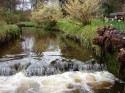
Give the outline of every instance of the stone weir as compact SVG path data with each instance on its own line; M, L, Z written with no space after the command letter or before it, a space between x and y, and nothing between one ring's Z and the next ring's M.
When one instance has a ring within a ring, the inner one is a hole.
M98 71L102 71L106 69L105 65L103 64L98 64L97 61L98 60L92 59L85 62L78 61L74 60L71 60L69 63L69 61L65 59L63 60L56 60L52 61L49 65L44 65L40 63L34 63L26 62L28 63L20 62L16 62L0 63L0 76L10 76L15 74L19 72L23 72L26 76L46 76L60 74L64 72L73 71L93 71L91 72L95 71L93 72Z

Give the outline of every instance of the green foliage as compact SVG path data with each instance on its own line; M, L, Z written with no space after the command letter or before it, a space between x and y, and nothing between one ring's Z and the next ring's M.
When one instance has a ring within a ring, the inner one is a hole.
M17 13L19 16L20 20L18 20L22 22L26 21L30 21L31 13L32 12L27 10L25 11L17 11Z
M106 61L105 59L107 66L107 70L114 74L116 76L118 76L119 65L117 59L116 60L117 54L117 52L115 52L115 53L111 55L112 54L107 54L106 57Z
M0 34L6 34L10 32L11 33L13 33L18 34L20 30L20 27L19 29L17 25L6 25L6 26L0 29Z
M9 33L11 33L18 34L20 30L20 28L16 25L9 25L4 21L1 20L0 23L1 28L0 29L0 36L1 34L5 35Z
M79 39L81 41L81 45L85 47L93 49L94 48L96 55L99 56L100 54L100 50L99 46L93 45L92 42L93 38L97 36L96 29L101 26L107 26L111 24L116 27L116 28L121 29L125 31L125 24L124 22L114 21L106 21L106 22L100 19L94 19L92 20L90 25L83 26L82 24L74 21L74 23L67 21L64 19L59 21L58 20L56 27L55 25L54 29L59 29L64 32L65 35L68 36L72 37L76 39ZM106 59L105 59L107 66L108 71L109 71L115 75L118 76L118 69L119 69L117 60L116 59L117 54L116 51L113 55L109 54L106 55Z
M95 32L96 28L96 27L91 26L93 25L88 25L84 27L83 28L82 24L78 24L80 25L71 23L64 21L60 21L58 22L57 23L57 24L55 28L58 29L59 29L65 32L65 35L72 36L76 38L76 39L80 39L81 42L83 46L90 47L91 42L95 35L96 35L96 30Z
M27 27L31 26L32 27L37 27L38 24L36 22L30 21L26 21L28 22L20 22L16 24L22 24L26 26Z
M0 32L2 32L6 26L7 25L5 21L4 20L0 20Z
M109 4L108 2L104 2L102 5L102 9L104 9L104 16L107 16L114 11L114 6Z
M100 19L94 19L92 20L90 25L83 26L82 24L74 21L74 23L67 21L65 19L58 21L57 24L53 29L58 29L65 32L65 35L73 37L80 40L81 41L81 45L86 47L89 48L94 48L97 50L95 51L98 56L99 54L99 50L100 52L99 48L96 47L98 46L93 45L92 42L93 38L97 36L97 32L96 31L98 27L103 26L107 26L112 24L114 26L119 29L125 30L125 25L124 27L125 23L123 22L109 21L107 22L103 21Z
M41 26L41 25L44 26L42 25L47 26L49 27L50 25L50 27L56 24L56 21L62 17L62 13L61 8L59 4L59 2L57 2L58 0L53 1L55 2L51 2L51 1L46 4L42 3L39 4L37 9L32 12L32 18L31 19L35 21Z
M30 11L13 11L15 12L11 11L8 11L2 7L0 7L0 19L1 19L7 22L7 24L13 24L17 23L21 21L21 22L24 21L30 21L30 15L31 17Z
M8 25L8 31L9 31L13 32L17 34L20 33L19 30L20 32L20 28L16 25Z
M125 9L123 8L124 6L125 0L100 0L102 3L102 8L104 11L104 15L107 16L110 14L108 13L117 12L121 12Z
M24 21L22 22L26 21L30 21L29 17L30 19L30 11L17 11L15 12L6 12L5 18L4 16L6 22L11 23L16 23L21 22Z
M82 22L83 25L85 25L89 24L91 20L94 13L98 10L99 6L99 1L95 0L68 0L68 2L64 5L64 9L69 15L70 16L75 19L81 22Z
M11 14L9 15L5 18L5 20L8 24L12 24L16 23L20 21L19 17L20 16Z

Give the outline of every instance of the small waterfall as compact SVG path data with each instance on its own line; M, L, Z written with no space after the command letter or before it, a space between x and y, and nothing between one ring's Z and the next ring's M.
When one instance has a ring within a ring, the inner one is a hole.
M91 63L87 63L89 62L93 62L97 60L92 60L94 59L90 60L86 62L83 63L83 62L78 61L74 60L70 62L62 62L59 60L55 60L55 62L53 61L50 65L32 64L24 71L26 76L45 76L54 75L70 71L91 71L89 72L101 71L105 70L105 66L103 64L93 63L95 64ZM67 60L62 60L65 61Z
M63 59L61 60L55 60L53 61L49 64L36 63L24 62L12 62L4 63L0 63L0 75L2 76L6 76L13 75L20 71L23 71L24 72L26 76L45 76L54 75L70 71L90 71L92 72L97 71L101 71L105 70L105 66L103 64L99 64L96 62L93 64L92 62L97 61L92 59L86 62L82 62L77 60L73 60Z
M2 67L4 68L0 68L0 76L7 76L14 75L16 72L16 70L12 68L6 67Z
M33 47L34 42L34 38L32 37L23 37L25 41L23 42L22 43L22 49L27 52L31 52Z
M9 62L7 63L0 63L0 76L10 76L15 74L19 72L20 71L27 69L27 67L31 64L29 63L22 63L16 62L18 63Z
M53 75L57 73L57 69L53 68L55 67L51 67L45 66L47 67L43 66L42 67L38 67L30 68L30 67L25 71L25 75L28 76L44 76Z

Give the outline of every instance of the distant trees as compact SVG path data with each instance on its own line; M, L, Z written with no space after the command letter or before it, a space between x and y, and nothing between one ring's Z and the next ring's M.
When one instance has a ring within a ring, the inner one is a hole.
M16 23L20 21L24 21L31 20L28 18L32 15L30 15L30 11L27 10L28 11L23 11L27 9L25 8L27 7L31 7L26 5L28 4L26 3L29 3L28 0L0 0L0 22L2 20L9 24L11 24Z
M125 0L102 0L102 7L104 11L105 15L107 15L112 12L122 12L125 1Z
M31 4L31 8L33 9L34 7L36 10L38 3L42 3L47 0L29 0Z
M20 2L20 0L0 0L0 7L4 8L5 10L14 11L16 10L17 3L18 5Z

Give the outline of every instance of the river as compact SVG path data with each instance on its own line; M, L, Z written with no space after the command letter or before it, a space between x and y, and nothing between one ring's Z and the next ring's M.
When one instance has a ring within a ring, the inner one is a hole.
M18 39L11 42L6 45L2 46L0 49L0 93L123 93L123 89L124 85L122 81L118 79L112 74L107 71L106 66L105 64L99 62L91 51L87 49L80 46L71 40L66 39L60 32L46 31L40 29L32 28L23 28L22 39L22 40Z

